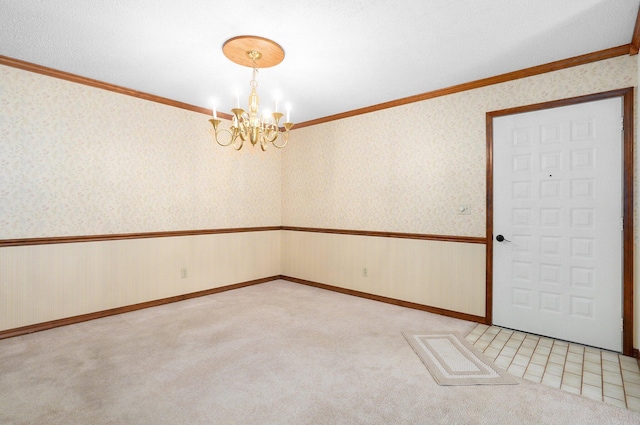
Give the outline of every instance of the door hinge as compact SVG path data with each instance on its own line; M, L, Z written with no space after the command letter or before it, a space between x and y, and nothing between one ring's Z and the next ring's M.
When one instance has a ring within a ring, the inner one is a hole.
M620 218L620 229L622 233L624 230L624 216Z
M623 332L624 332L624 320L622 317L620 320L620 331Z

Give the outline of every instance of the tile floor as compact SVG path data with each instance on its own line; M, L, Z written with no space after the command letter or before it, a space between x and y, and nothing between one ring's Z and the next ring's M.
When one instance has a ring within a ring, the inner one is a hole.
M497 365L514 375L532 381L632 410L640 412L640 369L635 358L621 355L617 353L497 327L478 324L465 338Z

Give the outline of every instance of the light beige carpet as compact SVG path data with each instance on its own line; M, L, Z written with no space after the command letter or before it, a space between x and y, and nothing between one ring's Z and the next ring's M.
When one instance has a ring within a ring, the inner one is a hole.
M358 298L284 281L277 281L0 341L0 424L7 425L93 425L316 424L465 424L473 425L538 424L560 425L575 424L640 425L640 414L517 378L520 385L438 386L400 332L404 330L450 330L465 335L475 327L474 323Z
M517 384L516 380L507 373L494 366L482 353L472 347L462 336L455 332L440 331L430 332L403 332L403 335L439 385L484 385Z

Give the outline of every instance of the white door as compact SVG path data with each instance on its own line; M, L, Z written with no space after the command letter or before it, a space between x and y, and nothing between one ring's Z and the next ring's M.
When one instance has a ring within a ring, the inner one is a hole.
M493 118L493 320L496 325L622 352L623 258L623 174L622 97Z

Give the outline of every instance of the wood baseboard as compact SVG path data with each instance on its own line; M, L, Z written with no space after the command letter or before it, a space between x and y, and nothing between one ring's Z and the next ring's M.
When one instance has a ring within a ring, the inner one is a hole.
M230 285L200 291L136 304L105 310L51 321L0 331L0 339L8 338L18 336L82 322L143 309L213 294L258 284L280 279L282 277L277 275L271 277L263 278Z
M316 282L306 280L287 276L281 276L281 279L336 292L368 299L409 308L415 309L446 316L463 320L486 324L486 317L478 316L468 314L420 304L396 299L343 288Z
M121 307L46 322L0 331L0 340L59 327L143 309L213 294L281 279L296 283L377 301L455 318L484 324L488 324L485 317L473 315L425 305L396 299L338 287L283 275L273 276L205 290ZM640 362L640 351L634 347L633 356Z
M129 312L185 300L272 281L280 279L354 296L400 306L429 312L459 319L482 323L486 323L485 317L481 317L396 299L370 294L297 278L279 275L205 290L156 300L110 309L31 325L0 331L0 340L59 327Z

